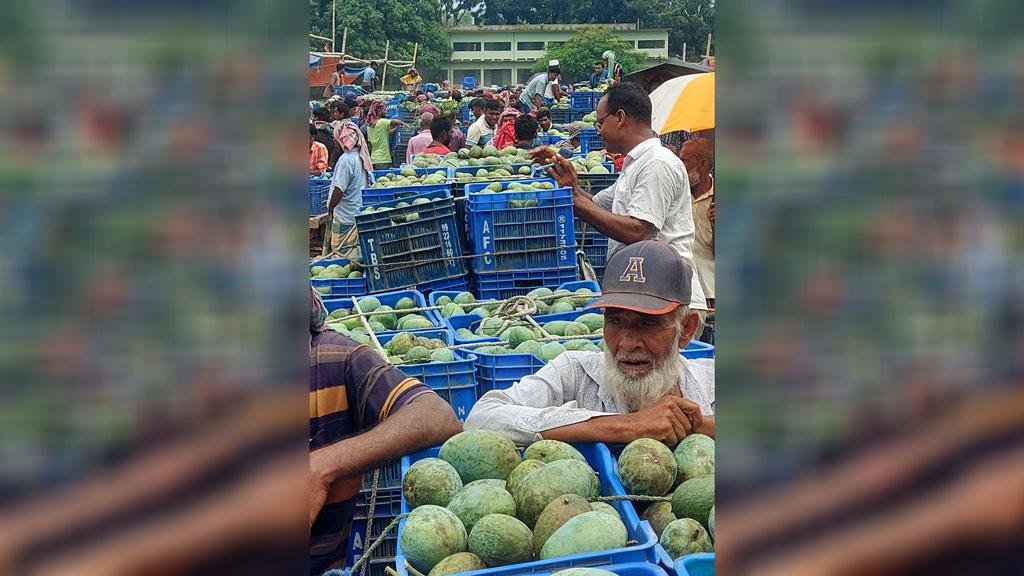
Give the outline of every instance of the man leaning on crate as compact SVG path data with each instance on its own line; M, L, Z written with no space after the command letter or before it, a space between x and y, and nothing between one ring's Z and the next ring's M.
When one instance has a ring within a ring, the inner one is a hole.
M311 286L310 321L309 442L310 487L309 518L310 523L309 574L318 575L332 567L342 567L348 553L348 539L363 474L414 451L440 444L462 430L451 406L416 378L408 377L369 348L325 327L327 312L318 294Z
M602 284L602 294L590 307L604 309L605 352L565 351L534 374L523 378L508 389L490 391L479 399L466 420L465 429L488 429L502 433L523 446L543 438L572 442L596 441L625 444L639 438L653 438L672 445L695 431L714 437L714 365L711 359L686 360L678 352L687 346L699 322L696 314L689 309L691 270L674 249L662 242L648 240L624 247L609 258Z

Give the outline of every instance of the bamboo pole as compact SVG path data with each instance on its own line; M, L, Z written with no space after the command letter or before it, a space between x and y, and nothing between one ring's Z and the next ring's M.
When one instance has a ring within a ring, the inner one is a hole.
M710 47L712 39L712 35L710 32L708 35L706 47L705 55L709 60L711 55L710 52Z
M414 50L412 58L412 63L411 67L414 68L416 67L416 62L418 47L418 43L414 43Z
M332 27L331 48L332 52L335 48L336 44L336 0L333 0L332 5Z
M386 81L388 60L389 54L390 44L390 40L387 40L384 58L384 63L382 67L382 77L380 85L380 89L383 90L385 86Z
M687 45L685 41L684 43L682 53L682 58L684 62L686 61Z

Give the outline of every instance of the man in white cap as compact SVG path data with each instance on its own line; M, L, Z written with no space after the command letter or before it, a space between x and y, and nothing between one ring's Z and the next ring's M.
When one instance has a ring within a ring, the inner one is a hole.
M714 360L685 360L678 352L687 345L699 321L689 309L691 270L675 251L663 242L645 241L622 248L609 259L602 285L602 294L589 308L604 308L605 352L565 351L534 374L523 378L508 389L488 392L475 404L465 424L466 429L490 429L501 433L522 446L543 438L572 442L596 441L625 444L639 438L654 438L672 446L691 433L700 432L714 437Z
M552 104L563 96L559 86L560 68L558 60L550 60L546 73L537 74L527 84L519 98L519 109L524 114L528 114L535 109Z

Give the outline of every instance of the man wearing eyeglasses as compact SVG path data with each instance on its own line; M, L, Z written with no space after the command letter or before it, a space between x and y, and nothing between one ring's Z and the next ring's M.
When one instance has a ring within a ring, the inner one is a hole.
M701 334L707 314L707 304L694 265L692 248L695 232L687 172L681 160L662 144L656 133L651 128L651 99L639 85L632 83L620 83L612 86L604 93L597 106L595 124L609 153L625 155L620 175L615 184L591 197L580 188L576 172L572 164L549 147L541 147L530 153L535 164L554 164L547 172L561 185L572 188L575 214L609 238L608 258L625 246L650 239L656 239L669 245L677 251L693 272L692 277L691 309L696 311L701 321L695 334Z

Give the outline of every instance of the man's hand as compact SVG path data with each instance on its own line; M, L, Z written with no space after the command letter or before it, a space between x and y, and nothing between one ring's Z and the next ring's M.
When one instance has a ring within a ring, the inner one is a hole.
M643 437L652 438L673 446L695 430L700 427L703 421L699 408L695 403L679 396L671 395L665 395L654 404L627 416L639 434L637 438Z
M558 184L563 187L568 187L574 191L579 190L577 173L571 162L570 162L549 146L542 146L531 151L531 161L540 165L553 164L547 171Z
M309 508L309 528L311 529L315 520L325 503L331 486L331 483L326 471L323 458L318 457L317 452L312 452L309 459L310 465Z

